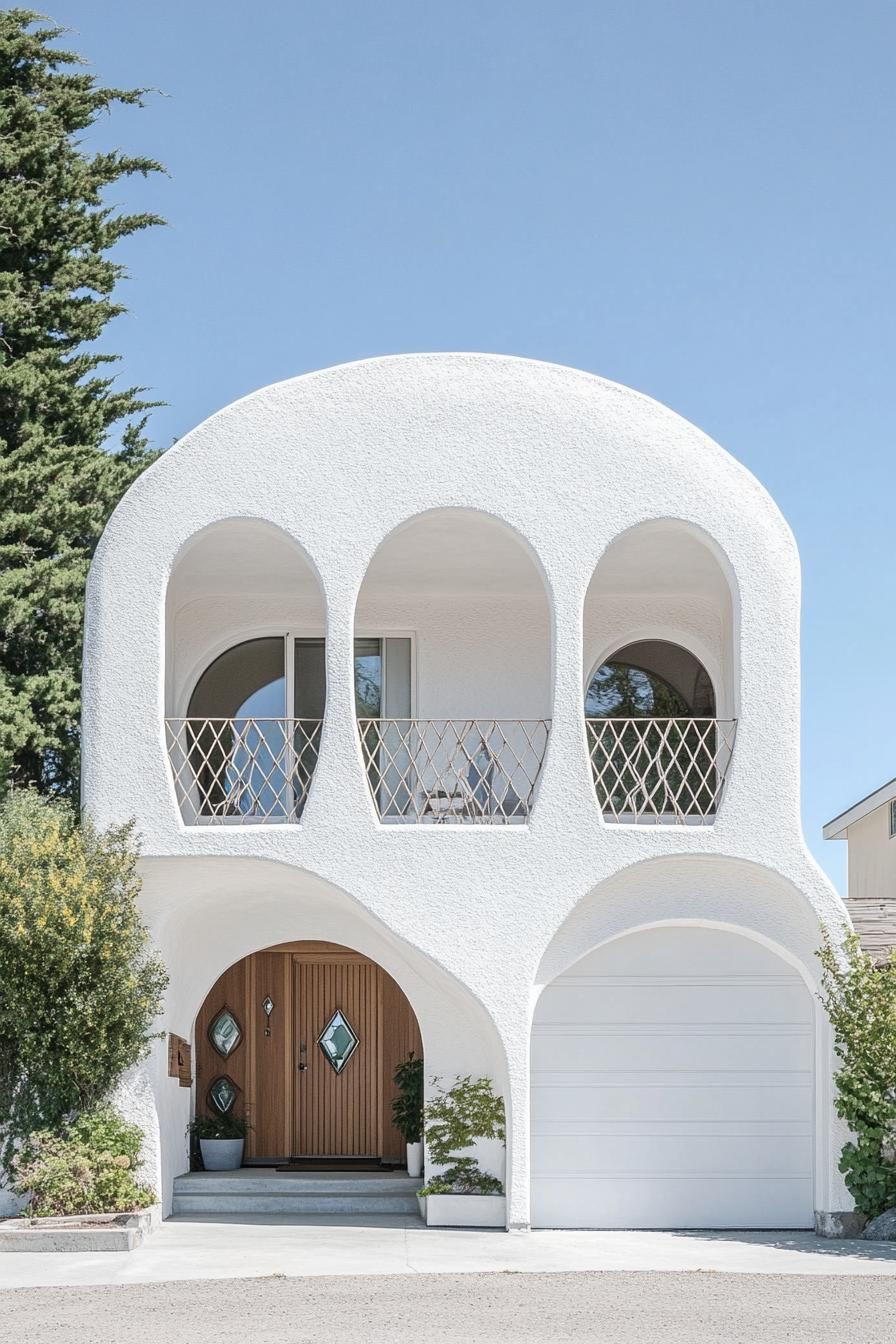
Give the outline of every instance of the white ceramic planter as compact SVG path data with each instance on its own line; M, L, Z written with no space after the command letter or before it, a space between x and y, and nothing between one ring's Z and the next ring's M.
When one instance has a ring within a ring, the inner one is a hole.
M207 1171L218 1171L233 1170L241 1167L244 1143L243 1138L233 1139L213 1139L201 1138L199 1142L203 1165Z
M422 1172L423 1152L423 1146L422 1141L414 1143L408 1143L406 1146L407 1158L407 1172L409 1177L419 1178Z
M418 1199L422 1216L428 1226L453 1227L479 1227L506 1228L506 1201L504 1195L475 1195L437 1194Z

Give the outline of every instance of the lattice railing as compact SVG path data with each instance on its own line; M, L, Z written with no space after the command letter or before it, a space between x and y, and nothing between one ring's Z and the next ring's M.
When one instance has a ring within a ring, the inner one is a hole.
M597 798L607 821L632 824L705 824L713 821L719 806L733 752L737 721L702 718L645 718L614 718L588 719L587 726L590 759Z
M522 824L529 819L544 758L550 727L549 720L475 720L359 719L359 731L370 790L381 821L398 824Z
M321 720L250 718L166 719L168 752L178 804L185 824L254 824L267 821L293 822L301 818L319 754Z

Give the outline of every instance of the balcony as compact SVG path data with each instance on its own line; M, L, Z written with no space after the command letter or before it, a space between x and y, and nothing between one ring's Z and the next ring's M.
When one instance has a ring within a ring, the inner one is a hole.
M229 718L192 718L166 719L167 746L177 802L186 825L294 823L301 819L319 754L322 719Z
M545 756L550 720L440 719L360 719L358 726L370 792L380 820L387 824L514 825L528 822Z
M734 748L737 721L688 717L666 718L601 718L586 721L590 761L597 800L606 822L633 825L654 824L705 825L713 823L720 804Z

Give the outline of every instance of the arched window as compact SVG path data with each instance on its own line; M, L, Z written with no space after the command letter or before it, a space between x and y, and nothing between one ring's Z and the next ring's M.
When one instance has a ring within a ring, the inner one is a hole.
M595 670L586 689L585 710L587 718L659 718L716 717L715 695L709 675L696 657L680 646L664 640L635 642L621 649Z
M271 636L244 641L220 654L201 675L192 693L184 726L186 753L195 792L193 802L199 817L223 820L297 820L303 811L317 762L326 695L324 640Z

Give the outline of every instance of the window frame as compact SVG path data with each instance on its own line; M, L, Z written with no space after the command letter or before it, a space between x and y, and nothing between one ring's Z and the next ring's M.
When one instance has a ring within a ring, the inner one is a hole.
M201 679L216 660L231 649L255 639L266 638L279 638L285 641L284 657L285 695L285 709L289 704L289 689L294 676L294 641L322 639L326 648L327 634L318 628L302 627L285 629L281 626L265 625L251 628L237 637L217 642L211 647L203 661L196 666L190 678L184 683L179 714L173 717L189 718L189 706ZM417 689L417 631L402 627L366 627L355 628L353 633L352 650L356 639L408 638L410 642L411 670L411 717L416 719L418 702ZM286 718L295 717L287 714Z

